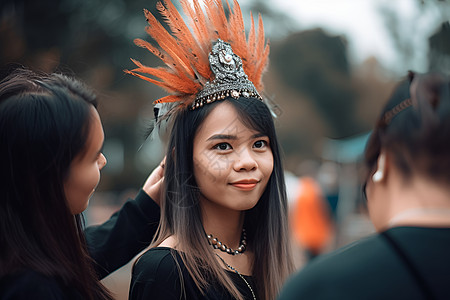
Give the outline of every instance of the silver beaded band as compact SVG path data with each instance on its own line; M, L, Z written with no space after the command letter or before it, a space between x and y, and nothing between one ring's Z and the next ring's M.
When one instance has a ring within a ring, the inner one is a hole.
M221 242L211 234L207 234L208 242L215 248L213 249L218 249L228 254L232 255L243 254L246 249L247 241L246 243L246 238L247 238L245 229L242 230L241 241L240 246L235 250L231 249Z

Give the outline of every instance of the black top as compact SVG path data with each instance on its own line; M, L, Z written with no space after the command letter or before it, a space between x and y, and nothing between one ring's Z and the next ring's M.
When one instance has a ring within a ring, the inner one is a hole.
M76 300L83 299L82 295L74 288L66 286L55 278L43 276L44 275L31 270L27 270L17 274L11 275L0 280L0 299L5 300L23 300L27 299L48 300L58 300L65 299Z
M177 251L167 247L158 247L150 249L141 256L136 263L133 269L132 276L129 299L132 300L144 299L163 300L174 300L187 299L191 300L200 299L212 299L217 300L234 299L217 281L211 280L210 285L203 295L194 282ZM252 293L243 279L237 274L231 271L227 271L235 285L246 299L253 299ZM243 276L251 286L254 292L256 292L251 276ZM184 294L181 286L181 279L184 287ZM181 271L182 279L180 277L179 269ZM177 262L179 266L178 270Z
M410 300L439 299L450 299L450 228L397 227L388 230L381 234L374 235L331 253L315 259L289 280L283 289L278 300L303 299L406 299Z
M158 225L160 214L160 208L142 189L134 200L127 201L122 208L103 224L86 228L85 232L89 253L96 263L95 267L100 280L127 263L136 255L147 247L151 241ZM0 299L4 300L39 299L83 299L77 290L72 287L65 286L55 278L47 277L31 270L25 270L18 274L13 274L0 280Z

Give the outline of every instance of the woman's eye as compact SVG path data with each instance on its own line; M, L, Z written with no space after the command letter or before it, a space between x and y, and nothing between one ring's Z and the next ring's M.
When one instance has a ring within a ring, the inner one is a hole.
M254 144L254 148L262 148L266 146L267 146L268 142L267 144L267 141L261 140L257 141Z
M225 151L223 150L228 150L232 149L231 145L228 143L220 143L216 145L213 148L215 149Z

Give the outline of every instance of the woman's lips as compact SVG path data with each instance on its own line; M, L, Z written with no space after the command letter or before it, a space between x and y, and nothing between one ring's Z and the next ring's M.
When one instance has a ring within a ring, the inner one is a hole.
M231 184L232 186L245 191L250 191L254 189L258 183L260 181L254 180L246 180L244 181L240 181L232 183Z

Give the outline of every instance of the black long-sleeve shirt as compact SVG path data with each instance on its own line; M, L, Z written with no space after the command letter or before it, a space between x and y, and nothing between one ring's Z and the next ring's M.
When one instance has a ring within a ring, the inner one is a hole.
M446 300L450 299L450 228L414 227L394 227L381 234L373 235L331 253L316 258L295 275L290 278L282 290L279 300L309 299L322 300L326 299L367 300L389 300L399 299L418 300L433 299ZM399 252L392 246L383 235L387 235L396 242ZM409 268L408 264L415 269L416 274ZM424 288L429 289L429 295L426 295ZM409 264L404 260L405 256Z
M100 280L127 263L136 255L147 247L151 241L158 225L160 214L159 206L141 189L134 200L130 200L125 203L121 210L112 215L110 219L103 224L86 228L85 233L88 250L95 263L95 268ZM57 278L48 277L32 270L25 270L20 273L5 277L0 280L0 300L44 299L49 300L72 299L82 299L80 293L73 287L64 286Z
M165 247L157 247L148 250L141 256L135 265L133 270L129 298L131 300L143 300L147 299L160 300L232 300L234 298L221 284L214 280L209 280L209 286L202 292L196 285L183 262L178 252L173 249ZM256 295L256 289L252 276L239 275L231 271L227 271L230 278L245 299L253 300L252 290Z

